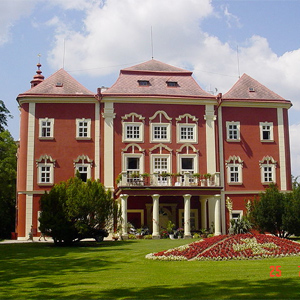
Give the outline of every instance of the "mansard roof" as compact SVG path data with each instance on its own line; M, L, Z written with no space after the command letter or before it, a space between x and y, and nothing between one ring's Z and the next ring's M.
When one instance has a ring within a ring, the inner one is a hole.
M151 60L128 68L121 69L119 77L114 85L110 88L103 92L103 96L130 97L142 97L140 96L148 97L170 97L175 98L179 97L196 98L215 98L215 97L202 89L197 83L192 76L193 72L169 65L156 60ZM143 86L139 84L141 81L148 83ZM176 85L170 86L169 87L168 82L171 82Z
M234 85L228 92L223 95L223 100L238 100L265 101L276 101L290 102L269 89L262 84L257 81L246 74L243 74L242 76Z
M58 97L66 97L70 96L83 97L92 96L95 94L90 91L82 85L63 69L60 69L49 77L37 85L33 87L29 90L19 95L18 97L41 97L45 96Z

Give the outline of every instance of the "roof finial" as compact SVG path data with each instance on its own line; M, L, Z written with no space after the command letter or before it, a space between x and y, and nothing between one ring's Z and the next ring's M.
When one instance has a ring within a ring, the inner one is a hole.
M39 57L37 65L38 69L36 72L36 75L33 76L33 80L29 83L31 83L31 88L35 87L37 85L43 81L44 80L44 76L42 74L42 70L41 72L40 68L42 65L41 66L40 60L41 54L38 54L38 59Z

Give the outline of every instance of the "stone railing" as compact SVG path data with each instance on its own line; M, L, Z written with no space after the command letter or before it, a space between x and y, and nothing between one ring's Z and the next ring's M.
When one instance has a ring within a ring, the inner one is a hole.
M220 173L218 172L209 176L197 176L197 177L189 172L184 173L184 174L179 176L167 174L161 174L157 173L151 174L139 174L135 173L133 174L126 171L120 172L118 186L145 186L149 187L154 186L176 186L180 187L185 186L216 187L220 187Z

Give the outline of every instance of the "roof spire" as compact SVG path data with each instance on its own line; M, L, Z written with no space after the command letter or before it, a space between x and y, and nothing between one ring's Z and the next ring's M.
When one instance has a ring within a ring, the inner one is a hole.
M44 76L42 74L42 70L41 72L40 68L42 65L41 66L40 60L41 54L38 54L39 60L39 62L37 64L38 70L36 71L36 75L33 76L33 80L29 83L31 83L31 88L35 87L37 85L43 81L44 80Z

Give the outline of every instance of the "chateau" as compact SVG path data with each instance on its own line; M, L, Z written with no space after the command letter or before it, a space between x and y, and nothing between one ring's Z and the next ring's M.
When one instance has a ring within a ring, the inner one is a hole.
M189 237L194 230L208 228L216 235L227 233L231 218L237 218L245 214L245 200L259 194L272 182L276 183L281 191L291 190L291 177L288 120L288 110L293 104L244 73L227 93L215 96L203 90L192 77L192 72L154 60L123 69L114 85L109 89L99 88L96 93L88 90L62 69L45 79L38 63L38 70L31 83L31 89L18 95L17 100L20 106L20 143L18 156L17 209L17 239L27 239L32 224L36 238L40 235L38 222L40 197L55 184L66 180L79 172L82 180L97 179L114 192L114 196L121 204L124 233L129 221L136 227L148 226L154 238L159 238L161 229L171 220L178 227L184 228L184 236ZM230 215L225 203L227 196L232 200L233 206Z

